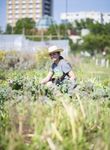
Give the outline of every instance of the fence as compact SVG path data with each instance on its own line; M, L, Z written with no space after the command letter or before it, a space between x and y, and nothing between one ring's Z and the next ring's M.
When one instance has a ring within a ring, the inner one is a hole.
M43 50L41 49L46 48L52 45L56 45L64 49L63 55L67 56L69 51L69 41L67 40L55 40L41 41L37 42L39 41L32 41L25 38L25 36L21 35L0 35L0 50L4 50L9 51L9 50L24 51L28 51L33 52L39 50Z
M108 68L109 66L109 59L101 58L103 59L96 59L95 62L97 66L99 66Z

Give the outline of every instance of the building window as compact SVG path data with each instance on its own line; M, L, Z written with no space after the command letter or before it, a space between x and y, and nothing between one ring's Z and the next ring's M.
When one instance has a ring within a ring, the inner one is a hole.
M29 13L32 13L34 11L31 9L30 8Z
M9 15L8 19L9 17L11 20L12 16L13 15Z
M15 4L18 4L19 2L20 1L15 1Z
M19 7L19 5L16 5L15 8L18 9Z
M34 1L30 0L29 3L34 3L32 2Z
M12 11L10 10L7 12L10 14L12 14Z
M8 9L12 9L12 7L13 6L9 5Z
M29 17L32 18L34 16L31 14L29 14Z
M22 8L26 8L26 5L22 5Z
M14 12L17 14L20 12L17 10Z
M18 14L17 16L16 14L15 18L19 18Z
M36 9L40 9L40 5L36 5Z
M23 0L22 3L25 4L26 2L27 1Z
M33 7L33 5L29 5L29 8L32 9Z
M22 10L23 15L25 12L26 14L26 10Z
M13 3L11 2L10 0L8 3L9 5Z

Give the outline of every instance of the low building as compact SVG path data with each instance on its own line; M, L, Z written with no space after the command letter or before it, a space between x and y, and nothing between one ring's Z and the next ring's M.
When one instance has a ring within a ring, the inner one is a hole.
M66 12L62 13L61 12L60 18L63 24L65 21L72 23L74 23L77 19L77 21L86 20L87 18L91 19L95 22L104 23L102 24L109 23L110 23L110 12L107 12L105 13L93 11L85 12L81 11L83 12L72 12L64 13Z

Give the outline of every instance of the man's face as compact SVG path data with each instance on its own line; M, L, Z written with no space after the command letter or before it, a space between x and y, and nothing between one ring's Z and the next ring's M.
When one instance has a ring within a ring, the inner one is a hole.
M57 59L58 60L60 55L59 52L55 52L50 54L49 54L53 62L54 60L54 63Z

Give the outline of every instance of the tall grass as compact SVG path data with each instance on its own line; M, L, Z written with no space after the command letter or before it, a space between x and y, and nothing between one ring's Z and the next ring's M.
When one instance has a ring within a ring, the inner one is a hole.
M39 67L33 70L16 70L10 71L5 72L1 71L2 72L1 76L3 77L5 73L5 79L1 78L0 93L0 149L3 150L50 150L48 149L55 150L110 150L110 119L110 80L108 75L103 76L106 72L110 72L110 69L104 68L98 67L100 68L94 67L92 63L82 63L80 62L73 67L78 79L78 85L74 92L72 97L70 97L64 93L52 95L53 91L50 91L48 99L45 95L45 87L43 90L43 87L38 85L40 79L46 76L47 70L44 71ZM42 63L42 54L38 54L40 55L39 59ZM13 84L9 85L9 80L13 80Z

